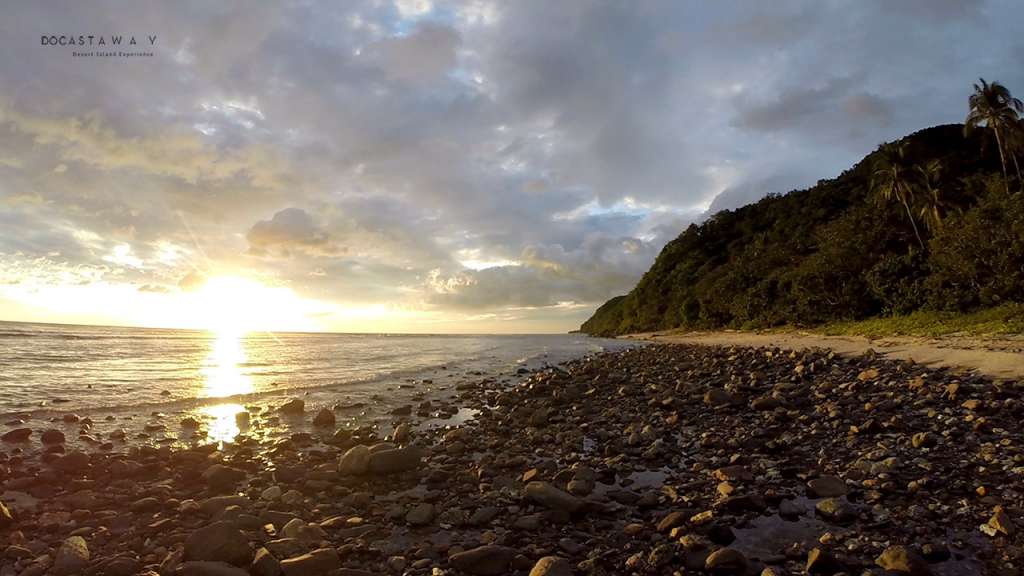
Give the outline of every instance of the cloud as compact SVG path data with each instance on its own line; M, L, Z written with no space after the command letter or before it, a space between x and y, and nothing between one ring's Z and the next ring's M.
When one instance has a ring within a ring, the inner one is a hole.
M429 22L418 25L409 35L384 38L368 46L362 53L365 58L380 67L391 78L406 82L427 82L437 79L453 68L456 62L456 50L460 41L459 33L451 27Z
M827 125L852 126L860 122L886 123L892 115L885 100L877 95L857 90L861 81L852 77L834 77L819 85L786 87L774 99L763 102L747 102L744 98L739 101L739 111L732 124L743 129L768 132L805 129L816 130L826 127L826 132L833 132Z
M315 224L312 216L304 210L292 207L279 211L269 220L260 221L253 225L246 235L251 253L258 255L275 254L287 257L297 253L313 255L329 255L337 253L340 249L331 242L328 235Z
M105 126L100 118L94 115L66 118L52 118L28 115L0 107L0 125L6 124L13 130L29 136L36 145L55 147L58 158L66 162L77 162L102 170L133 170L156 176L176 178L191 184L207 180L220 181L240 177L251 185L268 187L276 185L278 164L272 154L263 147L221 151L203 142L195 132L183 132L175 127L163 127L164 133L153 136L128 138ZM68 168L62 162L54 169L54 173L63 173Z

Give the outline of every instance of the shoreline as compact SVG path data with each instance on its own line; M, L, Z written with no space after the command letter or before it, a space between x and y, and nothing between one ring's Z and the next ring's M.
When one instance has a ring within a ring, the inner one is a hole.
M776 347L801 351L818 348L828 349L845 356L858 356L872 351L888 359L908 361L936 368L945 368L957 371L969 370L994 379L1024 379L1024 336L991 338L971 336L918 337L898 336L871 338L860 336L838 336L799 331L779 332L728 331L680 332L666 331L623 335L622 339L651 342L712 345L721 346Z
M1017 573L1012 560L1022 552L1024 437L1016 425L1024 411L1017 386L883 358L761 348L668 344L593 355L558 366L510 376L472 375L452 386L450 403L425 398L389 417L396 428L385 435L369 426L311 425L319 410L288 414L280 405L250 415L252 430L273 426L280 435L248 434L224 445L158 446L130 438L116 451L47 449L33 433L28 442L0 444L0 496L11 516L0 513L0 537L6 544L0 576L40 576L44 574L333 575L668 574L675 570L729 574L857 573L883 565L939 575ZM422 427L426 414L459 412L470 409L476 417L457 425Z

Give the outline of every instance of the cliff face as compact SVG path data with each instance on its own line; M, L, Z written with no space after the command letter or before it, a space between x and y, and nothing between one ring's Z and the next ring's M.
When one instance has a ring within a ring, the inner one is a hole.
M784 324L807 325L841 319L856 319L888 312L906 312L923 307L966 308L987 304L982 290L950 296L949 291L978 280L965 278L952 269L956 256L944 244L971 241L948 228L966 226L972 212L976 218L987 204L1014 201L995 191L1003 187L995 141L982 131L968 140L960 124L928 128L905 137L904 172L913 195L906 207L894 200L885 202L872 193L871 180L880 153L878 149L839 176L784 195L773 194L736 210L718 212L700 225L692 225L666 245L651 268L629 294L608 300L580 329L595 336L675 328L760 327ZM909 207L928 247L921 251L907 212ZM1003 296L1021 296L1021 282L1002 289ZM938 167L930 181L923 180L924 169L934 160Z

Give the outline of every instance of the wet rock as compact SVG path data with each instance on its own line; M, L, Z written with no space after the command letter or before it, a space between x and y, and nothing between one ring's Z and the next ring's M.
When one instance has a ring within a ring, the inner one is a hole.
M507 573L511 562L516 553L513 549L504 546L494 545L486 545L454 554L449 557L449 563L459 570L477 576L499 576Z
M747 571L748 561L744 554L737 550L732 548L722 548L711 553L705 560L705 569L712 574L721 575L742 575Z
M402 472L418 468L421 463L421 454L420 449L413 447L382 450L377 452L371 452L369 459L369 472L377 474L389 474Z
M395 443L402 444L408 441L411 435L411 428L408 423L400 423L395 429L392 438Z
M531 570L528 576L573 576L573 571L572 564L566 559L556 556L546 556L537 561Z
M90 553L86 541L80 536L71 536L64 541L57 551L54 560L52 571L55 576L70 576L79 573L88 566L90 558Z
M848 488L845 482L836 476L824 475L817 478L810 480L807 484L809 495L813 497L822 498L829 498L843 496L848 493Z
M569 494L546 482L540 481L534 481L527 484L525 491L525 495L527 499L554 510L564 511L570 513L574 513L580 510L583 506L583 501L573 495Z
M191 416L187 416L180 421L181 428L192 430L200 428L200 422L196 418Z
M289 400L279 407L280 412L287 415L302 415L305 410L305 404L302 399L294 398Z
M7 442L27 442L33 431L29 428L17 428L1 435L0 440Z
M235 414L235 421L237 426L242 429L250 427L251 417L250 413L246 411L242 411Z
M245 535L230 522L216 522L192 532L185 541L184 554L184 560L190 560L224 562L237 566L247 566L251 563L254 554Z
M370 456L370 452L368 447L364 445L356 445L348 450L339 460L338 469L339 473L345 475L359 475L364 474L369 471Z
M41 434L41 441L45 444L61 444L66 441L64 433L59 430L53 429L48 429Z
M876 558L875 563L884 569L901 574L905 574L913 576L930 576L932 573L927 562L906 546L891 546L887 548Z
M313 425L320 427L333 427L336 423L334 412L327 408L322 408L313 419Z
M325 575L341 567L341 561L336 550L332 548L320 548L303 555L287 559L280 562L281 571L286 576L316 576Z

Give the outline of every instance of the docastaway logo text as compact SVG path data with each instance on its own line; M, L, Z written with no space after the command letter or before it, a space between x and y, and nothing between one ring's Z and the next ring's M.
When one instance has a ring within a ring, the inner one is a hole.
M41 35L41 46L107 46L116 47L141 45L151 47L155 46L157 39L157 35L148 35L139 40L133 35Z
M75 58L127 58L150 57L154 55L151 49L155 47L157 40L157 35L146 35L142 36L119 34L81 34L77 35L41 35L41 46L58 47L72 47L71 55ZM83 47L88 48L88 51L77 50Z

